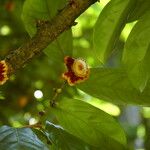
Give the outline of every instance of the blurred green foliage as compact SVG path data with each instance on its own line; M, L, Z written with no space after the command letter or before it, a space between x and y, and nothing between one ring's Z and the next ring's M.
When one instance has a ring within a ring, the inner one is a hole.
M77 24L68 31L64 33L45 49L44 52L35 58L20 70L15 73L6 84L0 87L0 125L9 125L15 127L21 127L28 124L34 124L40 120L39 112L48 109L48 114L47 119L57 124L60 123L62 127L53 125L51 122L47 123L47 132L52 133L48 136L45 132L44 135L56 144L48 146L54 150L62 149L63 150L69 150L71 146L73 150L79 149L103 150L111 150L112 146L116 150L120 150L125 148L120 143L125 144L124 133L112 116L115 116L116 120L120 121L126 133L129 147L137 147L144 148L144 142L146 150L150 148L149 142L150 120L150 107L143 107L133 108L134 112L122 103L131 104L144 104L149 106L149 80L141 86L143 93L140 94L141 84L136 83L146 79L145 76L137 74L137 69L130 80L128 76L132 68L127 69L126 67L133 63L134 57L137 58L137 55L125 55L124 48L125 42L129 43L127 51L133 46L137 47L131 41L133 33L138 38L136 30L137 20L148 10L150 2L146 0L143 4L143 0L138 0L134 6L132 13L128 14L128 7L130 0L120 3L116 8L116 4L120 0L113 0L104 8L109 1L103 1L100 3L96 3L88 9L76 20ZM36 19L51 19L63 5L66 1L60 0L56 2L43 0L26 0L25 4L23 0L4 0L0 2L0 36L0 59L3 59L9 53L27 41L30 37L34 35L36 31ZM63 59L65 55L72 56L76 58L84 58L91 68L99 67L99 69L91 69L91 76L88 81L76 87L72 87L66 86L63 90L63 94L58 95L58 100L61 104L58 109L51 109L49 106L55 91L54 89L60 87L63 82L61 75L65 70ZM148 36L145 42L149 43L149 21L146 17L147 24L142 28L141 34L144 29ZM104 65L98 58L100 55L102 59L106 56L106 62ZM145 33L141 42L141 50L143 53L143 41L145 41ZM131 59L122 63L122 55L126 58ZM81 99L87 103L76 101L71 101L74 99ZM106 142L106 148L94 147L95 146L105 145ZM93 43L93 36L98 41ZM65 96L69 101L66 100L62 101ZM109 11L110 18L106 17ZM79 147L73 147L78 144L80 143ZM106 19L103 25L102 24L103 19ZM144 71L138 70L139 74ZM132 86L132 79L134 79L134 83ZM131 4L136 1L131 0ZM134 75L138 75L138 80ZM108 136L112 140L108 141ZM102 138L99 142L96 140ZM142 7L139 7L142 2ZM95 140L98 143L94 144ZM63 145L64 141L67 144ZM105 110L103 112L99 109ZM145 51L149 48L146 47ZM94 45L96 43L96 49ZM128 34L134 32L130 35ZM94 27L94 36L93 34Z

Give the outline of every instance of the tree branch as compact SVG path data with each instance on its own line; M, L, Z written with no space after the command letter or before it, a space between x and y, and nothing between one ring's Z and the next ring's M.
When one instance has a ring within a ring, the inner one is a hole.
M74 26L74 22L77 17L81 14L89 7L98 0L69 0L68 4L60 11L59 12L50 22L46 21L38 21L37 26L37 31L36 35L25 44L20 47L14 51L11 52L5 59L6 63L8 64L9 70L8 76L14 73L15 71L23 66L32 58L37 54L41 52L44 49L53 41L63 32L66 30L70 29L73 24Z

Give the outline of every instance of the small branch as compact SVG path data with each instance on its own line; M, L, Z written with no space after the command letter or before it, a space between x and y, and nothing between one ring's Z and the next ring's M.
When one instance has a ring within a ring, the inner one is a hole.
M67 82L65 80L64 82L61 86L60 88L55 89L54 93L55 91L54 95L50 101L50 106L53 107L56 105L56 100L59 94L61 93Z
M66 30L70 29L74 24L76 18L81 14L89 7L98 0L69 0L68 4L50 21L52 22L44 21L38 21L37 24L37 31L36 35L25 44L20 47L14 51L13 51L7 56L6 56L5 60L7 63L9 67L9 71L8 76L9 76L22 67L31 59L37 54L40 53L53 41L63 32Z
M24 127L22 128L37 128L42 129L42 127L43 129L42 124L38 123L35 124L22 126Z

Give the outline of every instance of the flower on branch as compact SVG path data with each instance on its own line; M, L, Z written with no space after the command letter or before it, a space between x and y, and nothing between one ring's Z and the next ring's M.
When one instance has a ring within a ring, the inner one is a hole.
M1 61L0 62L0 85L4 84L8 79L7 73L8 71L8 67L5 61L3 60Z
M79 58L77 59L67 56L64 59L65 64L68 70L68 71L62 74L63 79L67 80L68 84L71 86L76 85L74 84L80 83L88 79L90 71L90 69L89 69L87 64L84 60Z

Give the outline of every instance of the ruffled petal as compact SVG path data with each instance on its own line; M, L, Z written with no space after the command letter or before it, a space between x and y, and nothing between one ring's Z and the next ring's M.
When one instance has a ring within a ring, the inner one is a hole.
M4 84L8 79L7 72L8 72L8 68L6 63L3 59L1 62L0 60L0 85Z

